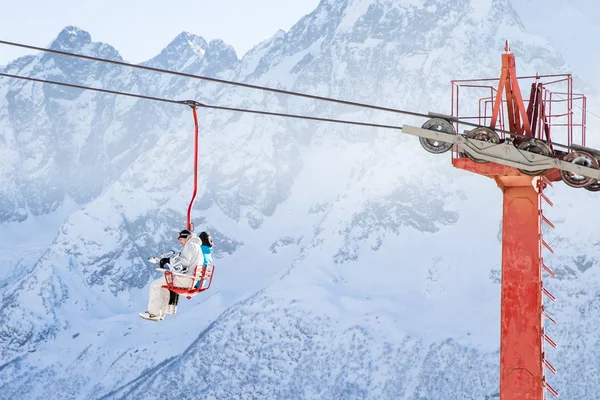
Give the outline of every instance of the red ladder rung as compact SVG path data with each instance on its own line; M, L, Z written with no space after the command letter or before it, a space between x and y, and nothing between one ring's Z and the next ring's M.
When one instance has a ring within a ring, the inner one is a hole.
M544 357L543 361L547 368L554 374L558 373L557 372L556 368Z
M555 225L552 223L542 214L542 220L552 228L555 229Z
M548 314L544 311L542 311L542 315L543 315L555 324L558 324L556 320L554 319Z
M559 396L558 390L557 392L548 382L544 380L544 386L548 391L550 393L556 398L560 397Z
M542 292L547 295L549 299L554 302L556 301L556 297L555 297L544 287L542 287Z
M553 254L554 254L554 250L549 246L549 244L544 241L544 240L540 238L541 242L544 246L545 247Z
M544 270L545 270L554 278L556 278L556 276L554 272L542 262L542 266Z
M540 192L541 197L542 197L552 208L553 204L546 195L542 192Z
M553 347L556 348L558 347L556 342L554 341L544 333L543 336L546 341Z

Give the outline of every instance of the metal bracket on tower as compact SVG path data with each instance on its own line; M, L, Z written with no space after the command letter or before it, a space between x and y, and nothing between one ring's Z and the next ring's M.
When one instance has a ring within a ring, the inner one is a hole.
M555 397L558 398L559 396L559 392L552 387L545 379L543 382L544 386L548 391L550 393Z

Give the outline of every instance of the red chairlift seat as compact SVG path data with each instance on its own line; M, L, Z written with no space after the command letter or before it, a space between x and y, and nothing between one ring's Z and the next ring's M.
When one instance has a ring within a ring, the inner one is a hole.
M178 294L183 295L188 299L203 291L208 290L211 284L214 271L214 264L209 264L207 265L197 265L194 270L194 275L181 274L167 270L164 273L166 284L162 286ZM183 287L179 286L174 286L174 276L184 277L189 279L191 285Z

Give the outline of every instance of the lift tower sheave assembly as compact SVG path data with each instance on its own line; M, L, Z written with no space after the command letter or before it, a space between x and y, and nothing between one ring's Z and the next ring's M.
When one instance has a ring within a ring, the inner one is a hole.
M503 194L500 356L500 400L543 400L546 391L558 398L558 392L546 381L545 371L557 372L545 356L544 342L556 348L556 343L544 332L544 319L557 323L544 310L544 295L554 302L554 297L543 285L543 271L555 276L543 261L542 251L544 247L553 252L549 245L543 240L542 225L546 223L553 228L542 212L542 201L550 202L542 191L554 181L564 181L568 186L595 191L600 191L599 151L585 146L585 96L573 93L571 75L556 75L517 77L514 57L507 43L502 58L501 78L452 81L452 115L430 114L432 118L421 127L403 126L403 132L418 136L422 146L430 153L439 154L452 150L452 163L454 167L494 179ZM467 116L459 107L468 108L459 102L459 94L472 103L478 99L477 112ZM532 79L528 101L523 99L518 82ZM461 123L472 127L462 134L457 133ZM564 144L556 143L557 136ZM468 95L479 92L479 96Z

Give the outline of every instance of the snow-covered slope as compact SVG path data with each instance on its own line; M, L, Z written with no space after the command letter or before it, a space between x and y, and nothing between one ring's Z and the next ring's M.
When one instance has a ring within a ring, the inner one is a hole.
M147 285L157 274L144 258L175 246L175 233L182 228L192 188L192 121L189 109L14 82L0 81L1 133L9 149L2 171L5 226L20 227L16 221L57 209L66 197L82 204L57 231L52 245L25 275L7 279L0 311L0 398L239 398L497 399L498 395L499 289L501 195L493 182L452 169L448 157L426 154L415 139L389 131L198 109L201 123L199 197L193 213L197 231L208 229L215 239L218 264L212 289L189 301L181 299L179 314L156 325L136 318L147 302ZM218 40L210 43L185 32L148 64L264 85L417 111L449 112L450 79L498 76L504 41L509 38L521 73L564 72L564 61L542 38L528 34L507 0L460 1L323 0L314 12L300 20L289 32L278 32L238 61L230 47ZM558 205L547 213L558 229L546 237L558 253L545 259L560 278L547 284L559 300L548 309L562 324L547 331L562 347L547 354L560 373L550 379L566 398L583 399L594 391L599 377L598 246L589 212L597 200L595 194L558 185L547 192ZM6 69L169 98L194 99L205 103L397 124L423 122L417 119L154 74L120 70L94 64L67 68L53 56L19 58ZM115 49L93 43L85 32L67 27L55 42L70 50L118 58ZM51 184L55 194L35 203L26 194ZM30 124L13 99L53 130ZM30 167L15 175L18 158L25 159ZM61 98L57 113L49 113L57 97ZM52 131L64 135L64 144L54 139ZM84 148L96 149L92 158Z

